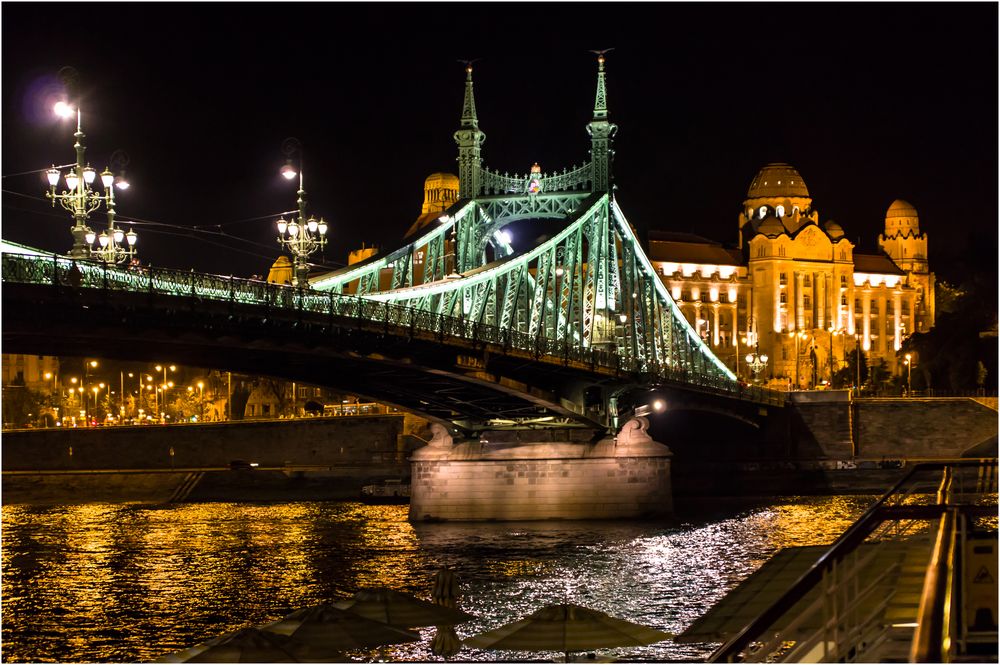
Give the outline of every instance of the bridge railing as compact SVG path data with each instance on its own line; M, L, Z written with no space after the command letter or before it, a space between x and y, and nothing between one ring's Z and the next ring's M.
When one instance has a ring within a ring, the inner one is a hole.
M4 253L2 257L2 282L48 285L73 289L88 289L197 298L349 318L434 334L442 339L449 337L531 353L537 358L579 363L638 375L647 383L669 382L680 383L754 402L778 405L784 404L785 394L760 387L744 385L720 375L707 375L649 360L622 356L611 350L573 345L567 340L558 340L426 311L352 295L323 292L254 280L157 267L119 268L84 260L79 261L56 255L50 256Z

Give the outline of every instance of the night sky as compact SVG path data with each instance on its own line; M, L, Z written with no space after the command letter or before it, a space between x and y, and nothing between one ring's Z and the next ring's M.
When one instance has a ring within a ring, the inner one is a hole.
M763 164L781 160L798 168L823 219L836 219L862 251L873 252L888 204L900 197L915 205L930 243L932 269L947 278L971 263L963 254L973 238L982 270L996 272L997 194L997 4L622 4L618 3L508 4L99 4L2 4L3 137L3 238L62 253L71 246L71 215L44 200L44 174L15 174L74 161L72 126L50 113L62 66L78 70L89 162L100 170L116 148L128 152L131 189L119 197L119 219L134 220L142 262L237 275L264 274L278 253L274 223L277 213L295 208L295 186L280 177L282 139L294 135L303 143L308 208L332 225L324 263L335 268L361 243L394 246L420 212L423 178L435 171L456 172L453 132L458 128L465 76L459 58L482 58L475 65L476 98L486 166L523 174L537 160L546 172L586 161L589 142L585 129L593 105L596 63L589 49L614 48L607 58L610 117L618 126L615 171L619 204L643 237L648 230L689 231L731 244L737 240L737 216L751 179ZM94 229L107 223L101 214L91 216Z

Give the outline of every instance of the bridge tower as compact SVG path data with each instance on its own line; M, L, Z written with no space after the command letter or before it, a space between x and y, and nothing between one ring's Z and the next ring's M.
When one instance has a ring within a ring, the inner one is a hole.
M591 138L591 154L593 169L593 191L606 191L611 192L613 188L613 178L612 169L614 153L613 148L613 139L618 127L614 124L608 121L608 113L604 64L605 60L603 52L598 55L598 72L597 87L592 120L587 126L587 130Z
M486 137L485 133L479 129L474 96L472 73L474 72L470 61L466 66L466 75L465 90L460 127L454 134L454 138L459 148L459 198L473 198L478 194L480 183L480 171L482 166L481 149Z

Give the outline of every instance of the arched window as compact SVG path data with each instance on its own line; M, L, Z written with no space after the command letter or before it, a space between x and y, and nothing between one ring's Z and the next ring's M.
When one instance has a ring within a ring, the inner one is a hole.
M762 219L765 217L767 209L766 206L761 206L758 211L759 218Z
M783 217L785 211L784 207L785 206L780 205L776 206L776 213L779 218Z

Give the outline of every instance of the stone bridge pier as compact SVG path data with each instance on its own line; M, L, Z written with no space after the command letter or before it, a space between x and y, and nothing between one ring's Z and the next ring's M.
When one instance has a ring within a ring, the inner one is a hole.
M411 482L410 521L509 521L559 519L629 519L672 514L671 452L667 446L652 439L647 432L649 421L639 416L626 422L617 436L584 443L574 442L568 430L543 430L520 433L519 440L504 440L510 433L488 433L476 441L455 442L444 425L432 425L433 439L411 455Z

